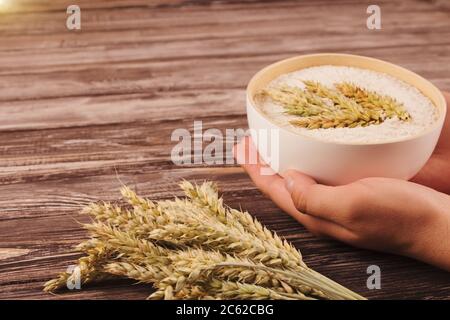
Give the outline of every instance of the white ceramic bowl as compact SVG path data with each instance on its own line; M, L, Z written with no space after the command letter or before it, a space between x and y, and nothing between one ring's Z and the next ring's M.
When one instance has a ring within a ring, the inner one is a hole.
M424 165L432 154L438 140L445 119L446 107L445 99L441 92L430 82L418 75L399 66L377 59L360 56L344 54L315 54L295 57L278 62L268 66L257 73L251 80L247 88L247 116L252 138L261 156L276 172L281 173L289 169L295 169L311 176L321 183L336 185L348 183L366 177L387 177L407 180L413 177ZM283 74L318 65L328 65L349 66L372 70L390 75L415 87L431 100L438 110L439 118L434 124L419 134L405 139L393 139L385 142L368 144L354 143L338 143L323 141L296 133L287 128L278 127L257 108L254 99L256 93L274 79ZM275 130L276 134L257 134L268 130Z

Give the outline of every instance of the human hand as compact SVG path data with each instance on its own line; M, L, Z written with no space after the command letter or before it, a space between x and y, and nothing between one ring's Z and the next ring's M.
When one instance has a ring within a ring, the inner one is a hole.
M450 271L450 196L432 189L412 182L385 178L366 178L347 185L332 187L319 184L307 175L291 170L283 173L283 177L276 174L271 175L261 174L261 169L265 167L265 174L269 168L261 161L251 140L248 136L234 150L236 158L259 189L284 211L288 213L316 235L330 237L358 247L383 251L409 256L440 267ZM251 164L245 159L258 159L257 164Z
M424 167L411 181L428 186L434 189L445 193L450 194L450 112L447 110L446 118L440 138L432 156ZM447 102L447 108L450 108L450 93L446 92L443 92Z

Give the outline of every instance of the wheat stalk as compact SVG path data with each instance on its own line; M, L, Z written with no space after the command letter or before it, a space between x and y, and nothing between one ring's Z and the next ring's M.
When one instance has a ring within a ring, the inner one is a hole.
M144 214L137 210L133 212L108 203L90 204L83 209L82 213L89 215L99 221L113 226L125 228L135 236L144 234L156 227L150 215ZM111 277L102 271L104 264L108 258L114 256L113 251L107 244L102 243L95 239L93 239L81 243L74 249L86 253L86 256L81 257L77 262L76 266L80 271L80 277L83 281L83 284L106 279ZM53 292L65 287L67 283L74 280L74 274L70 274L66 272L61 272L57 278L49 281L44 284L44 291L49 292ZM149 208L147 204L151 202L146 202L145 207ZM144 206L144 203L139 204Z
M299 116L312 116L330 112L331 110L330 106L322 99L318 96L302 89L295 87L284 85L263 90L261 94L269 97L275 102L284 107L286 113Z
M167 284L163 283L156 286L157 290L146 299L153 300L172 300L176 299L189 300L214 300L215 298L211 292L207 292L205 288L200 286L187 286L178 292L174 293L174 289L172 285Z
M335 85L336 89L326 87L318 82L305 80L305 89L283 85L262 90L258 96L267 97L284 108L287 114L299 117L290 121L291 125L303 127L310 129L326 128L335 128L365 126L382 123L387 118L391 118L395 116L404 121L409 120L410 116L401 103L390 97L385 95L380 95L375 92L366 90L349 83L339 83Z
M80 278L83 284L89 283L93 281L100 281L112 277L100 271L102 265L106 262L109 257L109 252L104 244L97 242L94 246L90 245L86 251L87 255L78 259L77 264L79 271ZM53 292L66 287L68 282L74 282L75 273L70 274L66 272L62 272L56 278L49 281L44 284L44 292Z
M132 261L139 261L151 265L157 265L162 262L157 259L167 257L168 260L161 260L175 268L175 273L180 273L186 279L197 279L202 273L207 274L207 270L213 266L225 262L232 263L236 266L242 268L234 271L228 270L227 277L234 275L233 280L238 281L250 282L254 284L266 284L270 276L266 273L249 272L249 268L257 269L262 267L263 265L258 266L246 260L247 255L252 260L259 261L267 266L280 267L281 259L268 256L266 254L252 255L250 250L247 254L243 254L239 259L230 257L225 257L218 253L195 250L178 251L174 253L165 249L160 249L155 251L158 247L146 240L138 239L131 237L126 233L113 228L99 223L88 226L89 230L94 233L95 236L104 238L110 245L117 246L116 250L126 255ZM322 276L316 280L315 274L308 272L303 272L305 269L295 265L291 267L297 272L295 273L286 273L286 278L274 278L288 283L293 280L287 279L298 279L294 286L301 288L302 293L307 294L313 294L322 298L339 299L345 298L349 299L358 297L349 295L346 289L341 286ZM226 243L223 248L220 245L210 244L213 248L223 249L222 252L227 252L227 247L232 251L236 249L236 242L230 243ZM187 235L176 234L174 238L186 238ZM314 290L314 287L323 288L326 291ZM211 234L204 234L205 239L211 238ZM165 238L175 242L168 234ZM206 242L202 237L199 242ZM223 234L221 238L225 238Z
M164 207L166 214L177 214L177 212L184 211L185 215L182 223L170 223L155 229L147 236L154 240L161 240L166 239L173 243L180 245L205 245L209 243L212 246L218 244L223 249L228 246L228 250L233 250L233 253L239 253L243 256L259 257L258 259L273 263L278 263L285 267L293 267L304 266L300 254L296 253L292 247L286 250L286 245L282 242L278 240L272 241L263 241L268 238L276 239L273 235L269 237L266 232L264 236L258 237L258 231L256 235L249 232L242 227L237 227L237 222L230 225L223 224L215 219L211 212L199 210L197 206L193 206L187 202L173 201L171 204ZM206 240L204 234L209 234ZM259 228L256 224L254 227Z
M216 281L231 281L254 285L259 287L266 288L272 286L274 280L279 284L272 289L279 294L285 294L294 296L298 299L312 299L311 295L322 298L327 298L327 296L321 292L312 290L303 285L301 290L294 290L287 282L293 281L292 276L295 280L296 275L290 273L286 276L278 274L278 271L266 268L262 265L257 265L249 261L241 261L240 259L224 256L218 253L205 252L194 250L190 253L182 252L174 253L171 257L174 270L166 269L167 278L156 268L151 265L142 266L134 263L122 262L113 262L105 266L105 271L113 274L119 276L131 278L144 283L154 283L159 280L158 288L163 284L164 289L167 285L172 287L171 293L191 299L202 298L186 293L194 287L196 287L196 292L210 292L206 288L211 282L213 278ZM155 298L165 291L160 289L160 293L156 293L151 298ZM227 269L222 267L227 265Z
M366 90L353 84L346 82L335 84L335 87L345 96L354 100L365 108L372 110L376 110L379 112L384 112L387 118L391 118L397 116L401 120L406 121L410 119L410 114L406 110L403 105L394 99L386 95L380 95L373 91Z
M169 265L163 274L161 272L150 265L143 266L135 263L131 263L120 260L108 264L104 266L104 271L122 277L136 280L140 283L148 283L153 285L157 290L148 297L148 299L156 300L191 299L215 299L209 294L208 294L202 286L192 284L188 285L184 284L184 276L177 277L173 274L173 270ZM170 275L164 278L164 274Z
M257 269L261 272L265 271L283 283L292 286L305 295L328 299L341 299L360 300L365 298L342 286L309 268L300 270L292 270L274 269L264 265L247 264L243 263L235 264L228 262L220 264L216 264L216 268L231 268L236 267L240 268ZM285 288L288 292L290 291Z
M211 279L207 286L203 287L199 286L192 286L186 287L175 293L173 286L169 285L162 286L161 288L148 297L149 299L156 300L164 299L165 300L182 299L221 300L237 299L240 300L265 300L269 299L284 300L315 300L305 296L280 292L276 291L272 289L255 285L230 281L223 281L215 279Z
M154 285L157 290L150 298L220 299L225 298L282 298L309 299L313 298L340 299L360 299L361 297L308 268L303 262L300 253L293 247L265 228L247 213L226 207L217 192L217 187L211 183L195 186L183 181L182 187L189 199L176 199L154 203L138 196L128 188L122 188L122 194L133 207L132 211L106 203L90 206L84 211L96 220L84 226L91 233L92 239L82 243L76 248L87 255L79 260L83 283L99 278L106 274L125 277ZM61 274L58 278L47 283L44 290L51 291L62 287L71 275Z
M338 91L328 88L322 85L318 82L310 81L304 81L307 90L312 93L316 94L321 97L328 99L333 102L336 107L342 112L335 115L341 117L341 120L345 120L345 118L342 119L342 117L347 117L347 122L355 123L356 121L360 126L362 123L367 124L375 124L380 123L384 120L382 114L379 110L375 110L367 109L362 106L355 101L347 97L343 94Z
M149 235L149 239L156 240L166 240L174 244L191 247L201 247L207 249L216 249L226 253L235 254L242 257L248 257L256 261L261 262L274 267L291 268L296 268L300 266L297 261L290 260L286 252L279 250L271 244L254 238L246 232L240 232L234 229L227 228L220 225L212 223L205 218L203 221L186 221L185 224L170 224L158 229L153 230Z
M229 298L250 299L252 294L254 298L266 299L278 297L278 299L285 298L301 300L314 300L314 298L309 297L301 293L295 293L292 289L288 292L280 290L271 289L260 285L244 282L237 282L235 277L229 275L225 278L233 279L234 281L223 280L218 278L211 278L206 282L199 282L202 284L191 283L185 284L186 277L182 276L176 277L172 275L163 279L157 286L158 290L149 297L151 299L164 299L168 300L175 299L209 299L213 298L218 299ZM144 267L139 265L122 262L116 262L106 265L105 270L106 271L119 276L126 277L145 283L154 283L157 273L149 266ZM233 289L232 283L236 284ZM241 289L248 288L244 291ZM266 295L270 292L270 296Z
M122 255L126 255L135 260L140 260L144 259L148 264L162 265L166 265L170 263L170 261L167 257L169 251L170 250L157 245L152 242L140 239L134 235L106 224L96 222L94 223L85 225L85 228L91 233L94 238L99 239L111 250L111 248Z
M173 221L177 221L174 216L164 214L160 207L149 200L139 197L129 188L125 186L120 190L122 194L133 207L133 211L128 210L112 204L104 202L100 204L90 204L83 209L82 213L93 217L96 221L104 223L108 225L126 230L128 233L136 237L140 237L144 236L160 224L162 225ZM113 256L113 253L107 251L108 246L104 246L100 249L88 242L84 242L77 246L75 250L85 252L88 256L80 258L77 264L83 279L83 284L99 280L103 280L106 276L101 270L106 256ZM67 273L61 273L58 278L50 281L45 285L47 291L54 291L66 286L67 281L74 277ZM99 250L99 252L90 252L90 250ZM182 219L182 217L177 218Z
M267 285L271 277L266 273L259 273L249 272L248 268L258 268L258 266L241 259L226 259L218 253L206 252L199 250L177 252L175 255L169 254L167 250L159 247L145 240L135 238L126 233L109 226L97 223L86 226L96 237L100 237L108 244L116 247L115 250L127 256L129 260L143 262L146 264L154 266L150 273L151 279L143 275L139 278L128 274L128 277L140 280L146 282L154 282L174 272L173 270L160 267L161 264L174 266L178 270L186 270L189 272L181 274L185 278L195 278L208 269L217 264L227 262L229 263L234 262L236 266L243 268L245 270L225 270L228 277L233 276L233 280L243 281ZM339 294L343 287L337 286L328 279L324 277L320 281L316 282L302 276L303 268L296 274L288 274L288 279L294 279L301 277L295 284L303 294L312 294L321 298L329 298L333 299L346 298L354 298L350 296L340 295ZM263 254L262 256L255 256L256 260L260 259L267 265L276 265L281 262L278 258L267 260ZM314 286L319 287L324 287L331 292L327 294L314 289ZM284 278L277 280L284 281L280 283L286 283L292 281ZM111 268L105 271L115 274L119 274L116 272L111 272ZM157 272L161 272L159 277L154 276ZM210 235L207 234L204 236L209 239ZM142 266L139 271L145 270ZM228 251L225 245L224 251ZM168 241L173 241L170 237ZM182 238L186 237L177 235ZM328 289L329 282L331 285Z
M213 279L208 285L211 291L215 293L215 298L221 300L234 299L247 300L245 299L260 300L274 299L279 300L314 300L303 295L284 293L278 292L274 290L267 288L251 284L237 282L225 281L221 281Z
M150 273L154 276L155 272L159 272L159 278L147 279L147 281L152 282L170 275L174 273L179 273L187 278L194 279L198 278L202 272L218 263L231 262L239 263L241 260L212 251L208 252L196 249L178 250L172 250L161 247L147 240L134 237L127 233L113 227L100 223L95 223L86 226L93 236L104 241L115 251L121 253L121 258L126 257L127 261L148 265L158 269L156 271L152 269ZM249 281L251 279L240 273L239 279ZM171 269L165 267L171 265ZM255 276L252 273L247 276Z
M146 269L142 267L133 270L133 277L130 272L127 276L143 282L154 282L171 275L175 275L187 281L195 281L202 275L207 275L209 269L214 268L221 263L232 263L238 269L228 270L223 270L219 275L227 279L265 285L269 284L271 277L265 270L251 271L248 268L258 269L258 266L246 259L240 259L229 256L225 256L217 252L207 252L199 250L171 251L157 246L146 240L134 238L127 233L106 225L99 223L95 223L87 226L88 230L96 237L103 239L108 245L113 246L116 251L121 253L121 259L125 256L127 260L147 265L152 267ZM305 285L301 290L307 294L313 293L321 297L328 297L323 293ZM117 275L117 272L112 272L111 264L104 270ZM287 276L295 278L295 274L291 273ZM279 280L288 282L291 281L284 278ZM145 270L149 272L141 272ZM164 267L171 266L171 268Z
M303 261L301 253L287 241L282 239L274 232L272 232L262 225L259 221L255 219L247 212L233 209L224 206L222 198L218 196L218 186L211 182L207 182L200 185L195 185L185 180L180 185L186 196L192 200L199 208L209 208L207 212L211 217L216 218L226 226L234 227L240 230L245 230L254 237L271 243L277 248L286 252L286 253L292 261L296 261L302 266L306 266Z

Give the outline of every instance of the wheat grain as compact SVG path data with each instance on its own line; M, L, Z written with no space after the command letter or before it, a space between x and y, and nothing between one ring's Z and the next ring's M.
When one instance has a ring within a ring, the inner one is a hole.
M135 237L140 237L144 236L160 224L168 223L174 221L173 217L164 214L159 207L149 200L139 197L127 187L123 187L121 190L123 196L134 206L133 211L116 206L109 203L95 204L90 204L82 210L82 213L89 215L98 221L110 226L122 229L127 231L127 233ZM82 251L88 254L88 257L81 258L77 266L81 271L81 275L84 280L84 284L105 277L101 271L103 259L96 259L96 255L89 253L85 246L89 243L85 242L76 247L77 251ZM58 280L53 280L49 283L48 290L53 291L64 286L69 279L69 275L65 273L61 273ZM113 252L102 252L103 256L107 254L113 256ZM96 224L91 225L87 225L87 228L95 228ZM108 247L111 251L111 246L104 246L104 250ZM86 273L90 274L89 278Z
M271 88L262 91L262 94L271 98L275 102L283 106L285 110L288 114L300 116L313 116L329 112L333 109L325 101L318 96L302 89L285 85L277 87Z
M335 84L335 87L344 95L349 98L353 99L365 108L372 110L383 111L388 119L396 116L401 120L406 121L410 119L411 117L402 104L390 97L385 95L380 95L375 92L364 89L353 84L346 82Z
M326 87L317 82L311 81L304 81L306 90L285 85L266 89L261 92L262 95L270 97L274 102L280 104L288 114L300 117L289 122L294 125L310 129L325 128L323 129L331 128L365 126L373 124L379 124L384 121L384 109L369 107L364 107L368 104L360 104L352 99L354 97ZM383 103L390 107L393 103L385 96ZM379 99L369 105L379 103ZM374 95L370 95L369 99L373 100Z
M78 266L79 274L63 272L59 274L56 278L49 281L44 284L44 292L53 292L66 287L68 282L74 283L76 276L79 276L82 283L83 284L89 283L93 281L100 281L111 277L100 271L102 265L106 262L109 257L109 252L103 243L98 242L93 246L91 245L86 251L87 255L79 258L76 267Z
M96 237L103 240L117 252L121 252L121 257L126 257L127 260L156 267L162 272L167 272L160 277L164 277L176 271L186 277L193 279L199 277L202 271L211 267L216 263L222 263L227 261L236 262L241 261L230 257L226 257L216 252L206 252L198 249L194 250L189 249L182 251L171 250L160 247L145 239L138 239L127 233L119 230L110 226L99 223L95 223L87 226L88 230ZM171 266L173 269L161 268L165 266ZM152 270L152 274L156 271Z
M90 204L82 210L82 213L89 215L99 221L107 224L111 226L123 228L135 236L145 234L155 227L154 221L152 220L150 215L143 214L137 210L133 212L108 203L101 204ZM80 243L75 249L78 251L85 252L87 256L80 258L77 264L83 284L105 279L107 276L102 270L104 265L108 258L115 256L114 252L108 244L102 243L95 239ZM71 276L66 273L61 273L58 278L53 280L46 285L46 291L54 291L65 286L67 282L73 280Z
M154 266L150 265L141 266L133 263L123 262L113 262L105 266L105 271L120 276L131 278L146 283L154 283L160 280L158 287L163 283L168 286L172 287L171 293L178 296L182 295L190 299L202 298L189 295L186 290L190 291L194 285L197 289L196 292L207 292L204 286L210 283L213 278L220 281L232 281L255 285L266 288L272 284L271 280L276 278L281 285L272 289L280 294L285 294L296 295L297 298L312 299L311 297L307 297L304 292L307 294L322 298L328 297L319 291L314 291L310 288L306 289L306 285L302 286L301 290L295 290L287 283L297 276L289 272L287 276L279 275L277 270L263 267L263 265L257 265L249 261L245 261L216 253L210 252L204 252L200 250L193 250L190 252L176 252L169 256L172 261L171 266L164 273ZM161 295L164 290L161 291L150 298L154 298ZM223 268L226 264L227 268Z
M304 81L307 90L323 98L329 99L341 112L337 113L336 116L339 120L354 123L357 121L358 125L365 124L373 124L380 123L384 120L382 114L379 110L367 109L338 91L326 87L317 82L311 81Z
M149 234L149 238L155 240L166 240L177 245L201 247L207 249L216 249L226 253L235 254L242 257L248 257L256 261L264 263L271 266L290 268L295 268L299 266L299 263L290 259L288 255L271 244L252 237L246 232L240 232L235 229L227 228L203 219L203 221L188 221L184 224L171 224L154 230Z
M129 203L130 204L135 207L139 207L145 209L145 210L154 209L156 206L151 200L140 197L133 191L127 186L123 186L120 191L122 195Z
M211 209L207 211L211 216L216 218L225 225L246 231L250 234L257 238L271 243L277 248L286 252L289 257L292 261L297 261L300 265L305 266L300 251L295 248L286 241L281 239L275 232L272 232L262 225L259 221L255 219L247 212L225 207L223 204L223 199L218 196L217 186L212 183L204 183L199 186L191 183L186 180L179 184L186 196L190 198L200 208L207 208Z
M197 285L190 285L186 286L179 291L174 293L174 286L168 283L172 280L169 279L169 281L164 280L156 285L157 290L146 299L155 300L170 300L174 299L193 300L214 300L215 298L204 287Z
M138 238L134 235L111 226L101 223L94 223L86 225L85 228L90 231L93 237L100 239L110 248L112 248L117 252L121 254L125 254L131 257L136 256L136 260L143 259L149 264L161 264L165 265L171 262L167 258L169 250L153 243L149 241L143 240Z
M284 300L315 300L302 295L297 294L281 293L271 289L251 284L227 281L221 281L214 279L208 284L211 291L215 293L215 298L221 300L235 299L244 300L248 299L257 300L265 300L269 299Z

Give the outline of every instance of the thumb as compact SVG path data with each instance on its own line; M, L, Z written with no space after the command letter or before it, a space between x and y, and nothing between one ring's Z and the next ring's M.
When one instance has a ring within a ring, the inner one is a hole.
M282 174L285 180L285 186L292 198L294 205L299 211L303 213L307 213L307 197L309 189L314 185L318 185L316 181L310 177L300 172L293 170L289 170Z
M349 198L348 194L351 194L350 186L338 186L336 187L319 184L312 178L302 173L293 170L289 170L282 175L285 179L285 187L289 192L295 207L301 212L313 216L327 220L337 222L341 220L342 212L344 212L348 206Z

